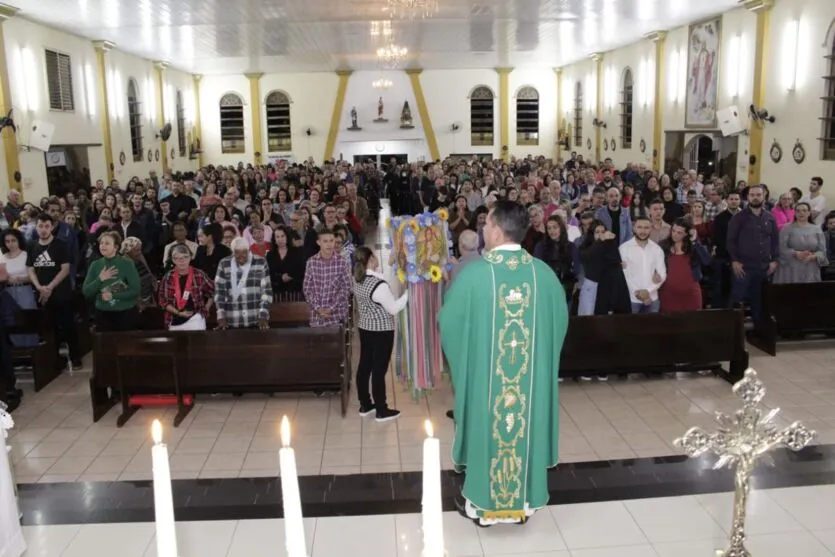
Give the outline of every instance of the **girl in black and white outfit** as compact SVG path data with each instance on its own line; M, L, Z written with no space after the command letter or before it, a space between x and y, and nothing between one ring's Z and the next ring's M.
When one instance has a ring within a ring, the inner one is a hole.
M356 249L355 256L353 291L358 314L358 326L360 342L360 356L356 379L358 396L360 404L359 414L364 417L375 415L378 423L398 419L400 411L388 407L386 403L386 383L385 379L392 353L394 341L394 316L404 309L407 303L407 292L395 301L390 287L379 270L379 264L371 249L363 246ZM371 394L369 394L369 379L371 384Z

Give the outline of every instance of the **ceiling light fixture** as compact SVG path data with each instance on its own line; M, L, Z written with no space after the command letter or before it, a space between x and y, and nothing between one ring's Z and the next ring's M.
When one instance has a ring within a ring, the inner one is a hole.
M380 78L372 82L373 88L380 90L387 90L393 86L393 82L390 80L384 78Z
M396 17L414 19L423 19L432 17L439 11L439 0L387 0L387 9L390 14Z
M398 46L394 44L390 44L388 45L377 49L377 55L380 62L386 67L395 68L401 64L408 54L408 48Z

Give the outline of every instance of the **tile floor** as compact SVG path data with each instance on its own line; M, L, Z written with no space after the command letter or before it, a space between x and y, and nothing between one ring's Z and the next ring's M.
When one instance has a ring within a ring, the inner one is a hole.
M525 527L503 525L481 530L454 513L445 513L444 524L448 557L476 557L500 555L506 557L706 557L725 544L732 505L731 493L712 495L554 506L536 514ZM748 548L756 557L784 557L791 554L806 557L835 557L835 485L755 491L749 501ZM330 557L341 555L372 557L420 557L422 544L419 514L305 519L305 529L310 557ZM120 557L155 557L154 525L148 522L111 525L95 524L24 527L29 548L24 557L112 557L117 546ZM233 520L227 521L178 523L179 550L183 557L265 557L283 553L284 537L282 520Z
M179 429L171 428L172 409L142 409L122 429L116 428L117 407L96 424L92 422L86 371L63 375L40 393L28 393L14 418L18 422L9 439L17 478L20 483L151 479L150 420L159 417L163 422L175 478L255 477L277 475L278 422L284 413L291 418L300 471L304 475L407 471L420 469L424 419L432 419L443 447L444 468L452 467L448 456L454 425L444 416L453 399L447 383L430 395L415 401L406 389L390 379L390 399L404 414L397 422L384 424L358 418L354 400L347 417L341 418L338 398L297 395L201 398ZM567 381L561 385L560 458L563 462L655 456L677 454L671 441L693 425L712 426L712 411L734 409L737 403L727 383L714 377L689 377L681 379L632 379L586 383ZM832 371L835 342L783 345L777 358L752 352L751 365L758 370L769 389L766 404L782 407L782 421L801 419L819 432L818 443L835 443L835 381Z

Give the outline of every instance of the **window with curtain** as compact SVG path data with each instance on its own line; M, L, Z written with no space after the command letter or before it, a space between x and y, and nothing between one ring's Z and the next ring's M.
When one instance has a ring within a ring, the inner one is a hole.
M186 124L185 119L185 109L182 91L177 89L176 98L177 132L178 136L178 147L180 157L186 157L186 132L185 128Z
M290 106L291 102L287 94L280 91L274 91L267 95L265 103L266 111L266 120L268 144L268 152L285 151L290 151L292 148L292 134L291 129Z
M621 105L621 147L625 149L630 149L632 145L633 129L634 84L631 69L626 68L623 77L623 85Z
M538 145L539 127L539 97L538 92L534 87L526 86L518 90L516 97L516 130L517 136L516 141L517 145Z
M242 98L236 93L228 93L221 98L220 105L220 117L221 147L222 153L245 153L245 145L244 106Z
M833 43L828 55L826 57L826 74L824 77L825 88L823 100L822 133L821 141L822 147L822 160L835 160L835 37L833 37Z
M476 146L494 146L494 96L493 92L489 87L483 86L479 86L472 90L470 97L470 113L471 145Z
M131 149L134 161L139 162L143 160L142 114L141 111L141 100L139 96L139 88L134 78L130 78L128 83L127 92L128 112L131 143Z
M574 148L582 148L583 140L583 90L581 81L577 81L575 86L574 103Z

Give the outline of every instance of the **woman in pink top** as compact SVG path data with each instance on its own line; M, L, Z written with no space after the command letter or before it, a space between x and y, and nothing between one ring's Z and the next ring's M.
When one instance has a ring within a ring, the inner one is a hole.
M222 199L217 195L216 190L216 185L213 183L207 183L203 192L203 195L200 199L200 208L203 209L213 206L222 204Z
M780 230L787 224L794 222L795 211L792 206L793 202L793 196L789 191L781 195L778 203L771 211L776 221L777 229Z

